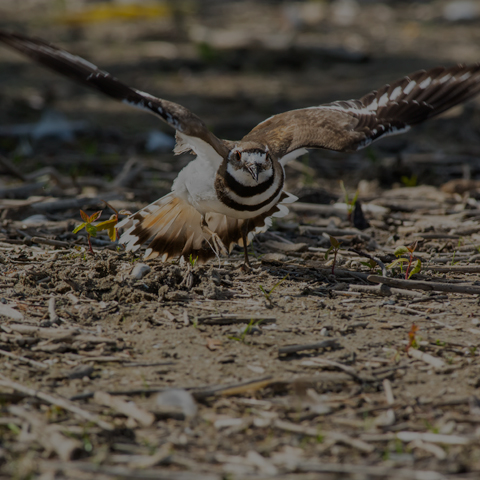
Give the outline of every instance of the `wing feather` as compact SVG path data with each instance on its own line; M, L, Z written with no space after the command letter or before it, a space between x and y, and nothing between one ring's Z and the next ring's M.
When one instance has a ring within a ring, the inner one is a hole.
M31 38L20 34L7 32L0 30L0 41L45 66L76 81L95 89L115 99L135 107L152 113L180 132L190 137L196 137L211 145L219 155L224 156L228 153L228 149L222 141L209 131L203 121L189 110L179 104L155 97L147 93L129 87L108 73L82 58L71 54L66 51L44 42L39 39Z
M289 111L272 117L257 125L242 141L256 141L267 145L270 151L279 159L300 148L321 148L340 151L353 151L363 148L382 137L407 131L411 127L445 111L457 104L467 100L480 92L480 63L469 66L459 65L449 68L439 67L428 70L421 70L370 93L357 100L339 101L315 107Z

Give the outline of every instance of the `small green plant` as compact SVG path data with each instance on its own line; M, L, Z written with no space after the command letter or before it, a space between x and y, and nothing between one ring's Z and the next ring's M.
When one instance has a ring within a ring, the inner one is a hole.
M452 259L451 264L452 266L459 263L459 261L455 261L456 250L455 252L454 250Z
M339 251L341 242L336 239L335 237L331 236L330 237L330 243L331 245L325 254L325 260L328 260L330 254L333 252L333 257L334 255L332 266L332 275L334 275L334 270L335 268L338 251Z
M8 422L7 427L10 431L16 435L18 435L21 433L21 429L15 424L13 423L9 423Z
M192 254L190 254L189 258L189 262L192 268L194 268L197 261L198 260L198 256L195 258L194 259Z
M263 320L263 319L258 320L256 321L252 318L246 327L241 333L239 337L233 336L228 337L229 339L243 343L246 343L246 338L251 332L253 328L260 324Z
M289 276L288 274L279 281L267 292L265 288L261 285L259 285L259 287L265 298L269 303L270 306L272 306L272 302L270 298L275 289Z
M377 266L377 262L374 261L376 260L370 259L367 261L362 261L359 263L368 268L372 271L374 271Z
M394 255L398 258L389 265L388 264L388 268L393 268L399 265L403 274L403 264L408 264L405 274L405 279L410 279L412 275L420 272L422 267L421 260L415 258L414 253L417 247L418 243L417 241L409 246L400 246L394 251ZM409 259L400 256L405 254L409 254Z
M402 184L406 187L413 187L417 186L418 182L418 178L417 175L412 174L410 177L406 176L405 175L400 178Z
M73 231L73 233L77 233L84 228L86 229L90 253L94 254L91 242L91 237L96 237L97 233L97 227L92 223L96 220L102 215L102 211L98 211L90 216L86 214L83 210L80 210L80 214L83 221L83 223L77 226Z
M413 348L418 349L418 343L416 337L417 331L418 333L419 327L414 323L413 323L409 332L408 335L409 340L406 348L407 354L410 348Z
M115 213L111 215L110 219L96 224L93 223L101 216L102 210L96 212L89 217L82 209L80 213L83 223L77 226L73 231L73 233L77 233L84 228L87 232L87 236L90 253L94 254L91 242L91 238L96 236L99 231L107 230L108 235L111 240L115 241L117 237L117 231L116 226L119 220L119 215L130 215L130 211L122 210L118 211L109 204L104 201L107 207L113 210Z
M352 223L352 217L358 197L359 193L357 188L357 190L353 199L351 200L350 201L348 193L344 185L344 183L341 179L340 184L341 188L344 194L345 202L347 206L347 217L349 222Z

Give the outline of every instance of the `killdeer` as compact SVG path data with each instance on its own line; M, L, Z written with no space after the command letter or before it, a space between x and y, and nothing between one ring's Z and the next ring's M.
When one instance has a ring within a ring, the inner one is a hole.
M96 89L113 98L156 115L176 130L176 154L190 152L197 156L177 175L170 193L123 220L117 226L125 230L118 241L134 252L151 239L144 258L198 257L199 261L205 261L220 253L228 253L236 243L244 247L245 264L249 266L247 246L254 234L266 230L271 224L271 217L282 217L288 213L287 204L295 201L296 197L284 191L284 164L313 148L341 151L356 151L385 136L406 132L410 128L472 97L480 91L480 64L443 67L418 71L355 100L341 101L287 112L275 115L260 123L240 141L228 141L217 138L196 115L183 106L129 87L84 59L39 40L17 34L0 31L0 40L34 60L62 74Z

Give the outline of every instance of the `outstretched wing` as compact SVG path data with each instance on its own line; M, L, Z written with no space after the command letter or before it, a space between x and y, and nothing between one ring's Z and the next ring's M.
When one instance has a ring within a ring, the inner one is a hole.
M197 138L209 144L222 158L228 153L228 149L222 141L209 131L202 120L186 108L178 104L162 99L157 98L147 93L129 87L99 68L82 58L71 54L63 50L37 39L27 37L23 35L0 31L0 41L15 49L41 64L76 81L98 90L115 99L154 114L185 136Z
M257 141L267 145L270 151L280 159L301 148L321 148L339 151L354 151L365 147L381 137L405 132L415 125L443 112L451 107L468 99L480 92L480 63L471 66L459 65L448 68L440 67L425 71L419 71L370 93L358 100L339 101L319 106L285 112L274 116L257 125L251 132L244 137L242 141Z

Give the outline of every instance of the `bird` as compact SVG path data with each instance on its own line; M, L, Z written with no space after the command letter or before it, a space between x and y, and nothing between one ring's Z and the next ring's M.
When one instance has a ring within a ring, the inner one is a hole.
M369 93L358 99L340 101L288 111L271 116L257 125L239 141L223 140L214 135L200 118L183 106L130 87L86 60L41 40L16 33L0 30L0 41L37 62L55 71L124 103L154 114L176 130L175 154L189 152L196 156L179 173L172 186L171 192L119 222L117 227L124 230L118 241L129 251L136 251L150 239L145 255L146 260L159 257L164 261L174 257L193 258L202 263L216 256L229 254L236 243L244 248L244 267L250 268L247 246L255 234L265 231L272 223L272 217L284 217L288 212L287 205L297 200L295 196L285 191L285 164L312 149L324 149L345 152L357 151L386 136L399 134L471 98L480 92L480 63L419 70Z

